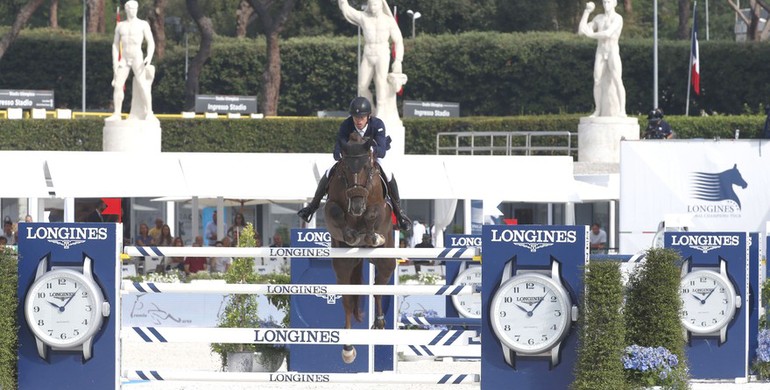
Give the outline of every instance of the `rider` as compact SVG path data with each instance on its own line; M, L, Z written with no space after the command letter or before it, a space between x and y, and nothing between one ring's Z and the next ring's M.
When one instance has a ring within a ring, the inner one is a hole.
M349 111L350 117L343 121L339 129L333 155L336 162L341 159L340 143L348 141L350 134L356 131L363 137L369 137L375 141L373 148L382 177L387 183L388 191L399 226L403 230L411 229L411 222L401 208L398 186L392 172L389 176L384 169L383 162L386 152L390 147L390 137L386 136L385 126L382 120L371 115L372 111L371 103L367 98L358 96L351 101ZM310 222L315 212L319 208L321 200L328 190L330 172L334 171L334 165L320 180L313 199L309 205L300 210L297 214L306 222Z
M668 139L673 138L673 132L671 126L663 119L664 115L660 108L654 108L648 115L648 124L644 138L647 139Z

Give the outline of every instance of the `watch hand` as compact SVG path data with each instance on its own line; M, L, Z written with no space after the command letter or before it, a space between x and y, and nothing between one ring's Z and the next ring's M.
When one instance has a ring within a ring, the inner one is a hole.
M704 304L705 302L705 300L703 300L696 295L694 294L692 294L690 295L698 301L702 303L700 304Z
M529 311L523 307L517 304L514 305L519 308L521 310L525 312L529 315L531 315Z
M64 309L68 304L75 296L79 290L79 287L65 303L61 306L60 310L63 311Z
M543 302L545 298L548 295L547 291L546 293L535 305L532 309L532 312Z
M717 288L716 287L712 289L704 298L702 302L704 305L706 301L709 297L710 297Z
M47 302L51 305L59 309L60 311L61 309L62 308L58 305L52 302L48 301L45 302Z

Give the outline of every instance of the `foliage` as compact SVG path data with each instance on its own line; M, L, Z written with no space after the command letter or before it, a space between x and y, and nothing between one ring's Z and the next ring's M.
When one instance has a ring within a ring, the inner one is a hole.
M687 370L678 369L679 363L679 358L664 347L644 347L637 345L631 345L625 349L625 353L622 359L623 366L633 379L633 383L639 384L645 388L653 386L661 386L667 388L677 388L682 382L682 378L677 377ZM686 383L686 377L683 382Z
M672 387L678 389L687 388L687 365L684 352L685 341L683 327L681 323L680 273L681 259L678 253L670 249L652 248L647 251L645 260L629 278L625 310L626 318L626 345L660 346L677 356L679 363ZM636 376L629 373L626 379L639 386L646 386Z
M534 114L588 113L593 110L592 75L596 44L593 40L578 37L571 31L560 33L547 32L505 33L474 31L433 36L425 35L405 41L404 71L409 77L402 100L459 101L462 116L500 116ZM345 108L356 88L357 38L316 36L285 39L281 41L282 79L278 115L316 115L317 110L340 110ZM80 34L63 30L35 29L24 31L0 63L0 84L5 88L54 90L57 107L81 108L81 62L70 60L81 56L82 42ZM749 107L752 114L767 102L767 74L753 71L770 61L770 53L763 44L713 41L701 41L700 52L702 58L701 95L692 95L690 112L742 114ZM257 95L261 102L262 72L265 62L265 42L263 38L236 39L218 36L214 40L211 57L204 67L200 80L200 94ZM652 108L652 43L650 39L623 38L621 48L628 113L641 115ZM685 113L686 101L689 42L661 40L659 44L659 104L667 115ZM184 102L185 58L184 43L169 42L165 58L155 61L157 72L153 90L153 104L155 113L180 113ZM112 102L110 45L112 36L88 36L86 86L88 110L111 111ZM130 99L125 99L123 111L128 112ZM195 54L198 46L191 44L190 56Z
M761 295L762 299L761 306L765 311L760 314L759 325L759 329L765 329L770 328L770 324L768 322L768 314L770 311L770 279L765 280L761 287ZM763 259L762 263L766 263L766 260Z
M254 328L259 327L260 320L258 316L258 305L256 296L247 294L233 294L228 297L228 302L219 317L218 326L226 328ZM258 277L254 272L254 261L253 257L234 258L231 266L225 274L226 283L254 284L258 282ZM221 363L223 370L227 365L227 354L231 352L256 352L256 344L211 344L211 351L220 354ZM244 229L238 247L255 247L254 226L249 222Z
M597 261L589 264L584 275L585 293L581 307L579 333L578 360L575 367L575 380L570 388L577 390L612 390L623 389L625 385L625 378L620 358L623 353L625 345L625 328L623 310L623 290L621 278L620 263L611 261Z
M0 329L4 330L0 334L0 389L15 389L17 384L17 364L18 332L19 326L17 318L17 307L18 303L17 292L18 277L17 254L14 250L7 248L0 253L0 280L4 281L0 285Z
M770 379L770 329L763 329L759 332L758 341L758 346L756 350L757 357L752 366L756 374L759 379L767 380Z

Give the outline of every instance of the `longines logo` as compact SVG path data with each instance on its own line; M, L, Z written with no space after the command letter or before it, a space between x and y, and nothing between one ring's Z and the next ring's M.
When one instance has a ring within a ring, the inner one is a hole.
M342 298L342 295L336 294L315 294L315 296L324 299L328 305L332 305L336 304L337 300Z
M671 235L671 246L687 246L699 250L705 254L712 250L725 246L738 246L740 243L740 236L734 235Z
M741 203L740 199L734 190L734 186L738 186L743 189L747 188L748 184L743 178L735 163L732 168L722 172L717 173L703 172L693 172L691 185L692 197L698 200L707 202L709 203L691 203L686 205L688 214L689 212L701 217L736 217L740 216L741 208Z
M315 244L316 246L328 248L331 247L331 236L329 232L310 231L302 232L302 231L297 233L297 242L307 242Z
M482 238L478 236L470 237L466 237L460 236L462 237L451 237L449 246L454 248L467 247L480 247L482 244Z
M54 244L61 245L64 249L68 249L73 246L86 242L88 240L106 240L108 235L108 229L105 227L101 228L93 227L26 227L26 239L33 240L45 240Z
M527 248L533 253L540 249L546 247L559 243L575 243L577 238L577 231L551 230L501 230L493 229L491 242L509 242L515 245Z

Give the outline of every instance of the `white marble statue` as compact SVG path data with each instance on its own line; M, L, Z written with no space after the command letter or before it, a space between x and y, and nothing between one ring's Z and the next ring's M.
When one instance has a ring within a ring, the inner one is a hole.
M345 18L351 23L362 28L364 43L363 53L359 69L357 89L357 95L366 97L376 105L375 112L377 116L383 119L394 116L398 118L396 99L396 94L407 79L402 72L402 63L404 51L402 35L394 17L385 0L369 0L365 11L359 11L350 6L347 0L338 0L338 4ZM372 100L369 87L374 80L376 100ZM391 66L391 40L395 47L395 58Z
M590 117L626 117L626 99L624 86L622 80L622 67L618 42L623 26L623 17L616 13L617 0L601 0L605 12L594 17L589 24L588 18L596 5L592 2L588 2L580 20L578 33L597 40L597 47L594 68L594 79L593 88L596 111Z
M124 8L128 19L118 23L115 30L114 40L112 46L112 53L114 76L112 84L114 91L113 95L114 103L114 114L106 119L110 121L121 120L121 110L124 97L124 86L131 70L134 76L132 87L133 94L129 119L145 120L154 118L152 109L151 88L155 70L151 63L154 53L155 45L150 26L146 21L137 18L138 3L134 0L126 1ZM147 42L147 55L145 56L142 50L143 41Z

